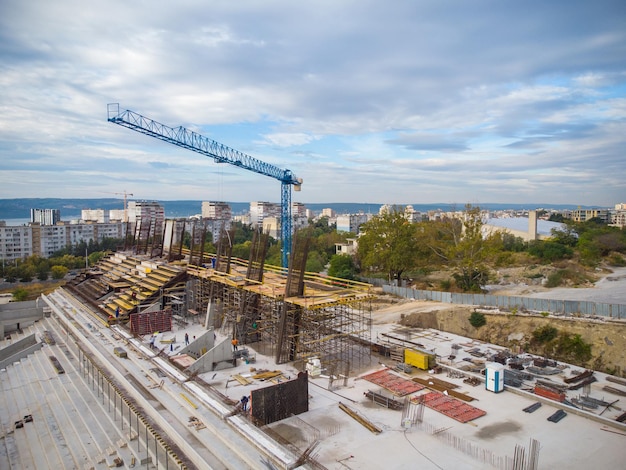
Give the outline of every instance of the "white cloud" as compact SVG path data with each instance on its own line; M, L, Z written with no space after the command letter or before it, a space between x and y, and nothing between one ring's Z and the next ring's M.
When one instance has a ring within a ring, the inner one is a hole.
M624 6L622 1L569 1L566 16L561 5L537 1L514 3L483 0L470 4L458 1L428 2L323 1L311 3L270 0L261 3L217 1L208 6L199 1L165 2L3 0L0 4L0 169L3 177L0 198L86 194L91 188L124 186L130 191L164 199L204 199L216 194L215 179L220 181L222 200L279 199L278 184L240 169L217 167L210 159L106 123L106 103L115 102L170 126L185 125L264 161L289 168L306 181L299 198L306 202L357 201L404 203L467 201L498 202L545 202L608 205L626 199L626 182L618 176L624 163L626 104Z

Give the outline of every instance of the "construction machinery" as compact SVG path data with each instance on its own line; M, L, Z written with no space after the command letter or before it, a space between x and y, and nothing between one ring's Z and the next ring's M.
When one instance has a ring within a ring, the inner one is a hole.
M302 179L296 177L289 169L281 169L275 166L259 160L187 129L181 126L173 128L160 123L129 110L120 111L119 103L112 103L107 105L108 121L158 139L212 158L218 163L226 163L276 179L281 182L281 217L282 267L287 268L291 249L292 235L291 196L291 185L297 191L301 189Z

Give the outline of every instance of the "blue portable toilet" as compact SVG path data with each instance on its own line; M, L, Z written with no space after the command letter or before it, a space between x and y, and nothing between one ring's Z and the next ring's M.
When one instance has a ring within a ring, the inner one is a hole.
M504 374L505 366L501 364L493 362L495 363L487 363L485 373L485 383L486 389L493 392L498 393L504 390Z

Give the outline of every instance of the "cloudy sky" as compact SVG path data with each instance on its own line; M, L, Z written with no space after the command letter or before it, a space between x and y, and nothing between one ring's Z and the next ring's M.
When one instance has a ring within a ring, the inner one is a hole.
M340 202L395 203L542 203L611 206L626 201L626 3L622 0L567 1L327 0L122 1L114 0L1 0L0 5L0 198L37 197L115 197L112 193L130 191L138 199L177 200L280 201L279 181L233 167L107 122L107 103L114 103L172 127L182 125L258 159L292 171L304 180L301 193L294 193L294 200L311 203Z

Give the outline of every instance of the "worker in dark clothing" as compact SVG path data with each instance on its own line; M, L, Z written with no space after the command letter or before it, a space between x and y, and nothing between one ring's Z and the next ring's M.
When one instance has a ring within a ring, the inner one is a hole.
M188 345L189 345L189 337L188 333L185 333L185 344Z
M242 407L243 411L247 411L247 407L249 399L248 396L243 396L241 400Z

